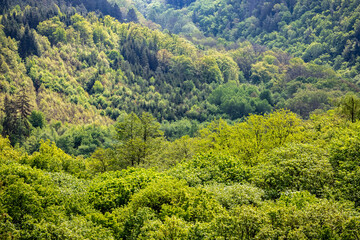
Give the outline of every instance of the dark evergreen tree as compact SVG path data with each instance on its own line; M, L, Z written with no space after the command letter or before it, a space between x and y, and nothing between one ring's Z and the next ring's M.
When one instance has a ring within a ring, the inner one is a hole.
M16 100L15 105L17 112L17 133L16 131L17 139L21 142L23 141L22 140L30 135L30 132L31 126L29 122L28 118L30 115L32 110L32 106L25 90L26 89L22 89L18 96Z
M11 100L6 94L4 101L4 107L3 111L4 111L3 125L3 129L2 134L4 137L8 136L11 143L13 146L17 143L21 143L23 139L30 135L30 130L31 126L29 122L28 118L31 113L32 106L29 99L24 89L19 94L16 100Z
M7 96L9 95L5 95L4 102L4 107L3 109L4 113L4 117L2 123L3 125L2 136L7 137L8 137L12 144L14 143L15 139L15 131L17 127L16 125L17 123L17 113L16 108L14 102Z
M134 9L132 8L130 9L129 10L127 14L127 21L130 22L138 22L138 18L136 13Z
M35 37L31 30L29 26L28 25L25 27L25 31L24 34L20 40L19 49L19 55L23 58L25 58L31 55L39 55L38 46L37 46Z
M0 0L0 13L3 14L8 10L10 5L10 1L8 0Z

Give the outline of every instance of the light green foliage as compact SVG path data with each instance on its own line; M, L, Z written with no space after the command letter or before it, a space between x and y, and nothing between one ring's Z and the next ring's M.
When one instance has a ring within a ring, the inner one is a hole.
M341 111L341 112L354 123L356 121L360 119L360 98L357 96L353 94L349 94L342 98L340 105Z
M1 135L0 138L0 163L3 164L3 163L18 162L22 159L22 154L14 149L11 145L9 139L5 138L4 139Z
M25 160L25 163L29 164L30 166L45 170L52 172L58 172L63 171L68 172L74 174L78 174L82 175L85 168L85 164L83 159L79 158L74 159L74 158L68 155L60 149L56 147L55 143L51 143L48 139L46 142L42 141L39 150L39 152L35 152L32 156Z
M215 183L224 183L229 184L237 182L245 182L249 177L249 169L238 159L232 156L227 155L223 154L209 153L210 154L204 154L197 156L190 160L180 164L173 169L170 170L169 174L181 179L185 179L191 187L192 186Z
M104 88L100 81L97 80L97 82L96 80L93 86L93 89L94 93L98 94L103 92Z
M167 216L175 215L187 221L195 222L196 221L209 221L213 218L215 214L221 210L219 204L205 191L187 186L185 181L181 181L169 178L163 179L160 178L156 181L151 182L148 186L134 195L130 204L131 209L135 212L142 208L151 208L161 220L165 220Z
M49 174L40 170L30 168L32 167L16 164L1 165L0 177L2 184L0 191L0 208L2 212L2 218L0 225L4 225L0 233L5 235L10 234L14 237L29 238L35 239L42 238L77 239L95 239L99 237L103 239L113 239L110 232L100 226L95 226L92 222L88 220L83 216L77 214L88 214L87 201L81 196L85 192L84 185L84 181L78 180L70 175L56 174Z
M153 220L147 221L141 229L141 233L138 238L139 239L184 239L188 239L189 233L189 224L185 221L175 216L168 217L166 216L164 221L157 220Z
M223 83L224 81L224 79L222 75L219 67L216 61L215 57L210 56L206 56L201 59L200 60L199 69L201 72L202 81L205 82L210 83L214 82L215 83Z
M264 192L262 189L252 186L248 184L242 184L236 183L232 185L228 185L222 184L217 183L217 184L205 186L205 189L213 193L217 201L224 207L228 209L231 209L237 206L244 205L244 204L249 205L260 206L262 203L262 199L264 196Z
M59 42L65 42L66 40L66 33L64 28L64 24L60 21L59 17L54 17L50 19L40 23L37 28L38 32L43 35L48 37L49 41L53 44L55 44Z
M259 164L253 171L252 181L257 186L265 190L267 194L267 197L277 197L281 192L292 191L299 191L306 190L319 196L326 195L329 190L333 187L334 181L334 173L325 151L312 145L300 144L292 144L286 146L274 149L259 159L262 164Z
M115 209L125 205L129 202L131 195L143 188L147 186L147 184L160 175L158 173L150 170L136 169L129 169L116 172L111 172L102 174L95 178L89 189L89 200L92 205L97 209L104 213L113 211Z
M356 228L359 224L358 217L352 218L353 211L346 208L347 207L331 201L317 199L312 195L307 192L295 192L282 196L277 202L264 204L260 208L246 205L240 206L234 209L227 214L222 215L218 215L212 223L212 229L214 237L230 239L264 239L268 238L272 239L281 236L290 239L300 239L315 238L336 239L346 237L350 237L350 239L355 239L360 235Z
M360 166L359 162L360 150L359 146L360 142L359 127L358 121L352 128L345 131L335 139L331 142L330 151L330 162L334 169L336 182L336 186L338 190L338 195L342 198L348 199L354 202L356 206L360 206L359 185L359 179Z
M258 162L257 158L260 153L267 152L275 147L281 146L287 142L295 140L300 137L298 134L301 128L301 121L294 113L284 110L279 110L270 114L260 115L252 115L247 118L245 122L239 123L232 126L228 125L225 121L221 120L217 122L213 122L206 128L199 131L200 135L197 142L198 146L197 147L199 152L206 152L212 149L221 152L229 153L232 155L236 156L249 166L256 165Z
M121 121L117 124L116 129L120 143L116 149L119 153L125 164L133 166L135 165L144 164L149 156L156 150L156 147L162 140L161 136L164 134L159 130L160 124L156 122L154 117L150 114L144 112L140 118L134 113L128 115Z
M89 201L94 205L94 207L102 212L110 212L115 208L119 207L128 203L130 196L130 190L126 182L118 178L112 179L104 180L96 184L91 186L90 191Z

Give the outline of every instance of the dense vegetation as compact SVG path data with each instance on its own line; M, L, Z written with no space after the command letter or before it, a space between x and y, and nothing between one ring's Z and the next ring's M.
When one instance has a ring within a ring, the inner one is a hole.
M359 1L355 0L339 1L277 0L278 1L256 0L216 0L212 1L204 0L189 1L185 0L153 0L149 1L131 0L132 4L138 7L139 11L148 19L175 33L180 33L202 44L207 45L222 44L227 47L234 47L234 41L240 41L249 40L254 43L265 45L271 48L282 49L294 56L303 58L306 62L313 61L319 64L331 64L335 69L350 70L347 74L353 77L358 74L359 70L358 60L360 47L359 42L360 37L359 6ZM122 6L129 1L117 0L111 0ZM216 37L217 41L205 37ZM148 1L152 4L143 4Z
M109 16L101 17L92 12L79 12L74 8L65 4L32 5L22 8L16 6L5 12L1 20L3 27L0 31L1 45L1 92L9 95L9 99L16 98L21 91L26 92L33 109L41 111L48 121L76 124L92 124L101 123L110 124L125 113L133 112L140 114L144 111L149 112L161 122L168 137L194 133L200 122L209 121L221 117L233 120L245 117L252 113L261 114L270 112L274 109L286 108L306 118L316 109L329 109L334 102L330 100L342 96L349 90L358 91L359 87L356 78L350 78L340 72L336 72L328 66L304 61L278 49L269 50L265 47L245 41L239 44L237 48L229 51L212 49L204 50L176 35L168 34L131 23L121 23ZM181 133L174 132L177 119L184 121L194 129ZM11 140L13 144L18 140Z
M155 0L151 1L131 0L67 0L17 1L0 0L0 102L1 106L0 145L0 239L360 239L360 147L359 3L355 1L305 1Z
M303 238L318 239L356 239L360 238L359 191L360 121L353 123L335 111L311 116L310 120L302 120L289 111L282 110L266 115L252 115L243 122L231 125L222 120L215 121L199 131L196 137L186 137L170 142L163 138L158 124L148 113L141 116L130 114L117 124L116 131L119 142L107 149L99 148L90 158L74 157L68 155L49 141L41 143L39 150L30 155L13 148L7 139L1 138L0 175L1 182L0 195L0 234L3 239L54 239L212 239L299 239Z

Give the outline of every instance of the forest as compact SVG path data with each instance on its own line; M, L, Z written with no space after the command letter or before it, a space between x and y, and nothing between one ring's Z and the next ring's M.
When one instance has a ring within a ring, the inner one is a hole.
M0 239L220 239L360 239L360 0L324 0L312 2L305 0L250 1L246 0L89 0L0 0Z

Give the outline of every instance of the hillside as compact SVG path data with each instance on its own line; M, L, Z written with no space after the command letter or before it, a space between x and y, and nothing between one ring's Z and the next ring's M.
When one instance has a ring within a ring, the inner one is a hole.
M317 109L328 109L331 105L329 99L339 97L349 90L360 91L356 79L341 71L336 72L327 65L315 61L305 62L285 51L258 45L254 39L237 43L237 47L231 50L217 49L205 49L176 35L165 33L132 23L122 23L110 17L81 11L80 7L74 8L64 3L58 7L55 2L22 8L16 8L2 17L4 51L2 64L3 80L3 93L15 93L23 81L27 82L27 90L34 100L34 107L44 112L48 120L57 120L74 123L88 123L103 119L116 120L122 111L140 113L144 111L150 112L160 121L172 121L186 118L203 122L222 116L234 120L252 113L266 113L275 108L288 108L304 117L308 117L310 112ZM12 78L6 81L7 75L15 73L19 76L23 75L25 79ZM63 101L73 105L70 113L62 105ZM22 61L20 65L14 64L15 59ZM346 68L349 73L355 69ZM227 88L234 89L229 92ZM228 84L223 87L218 86Z
M0 239L360 239L360 147L359 1L311 1L297 0L286 1L178 0L40 0L0 0L0 121Z
M288 0L269 1L263 0L252 1L242 0L238 1L226 0L219 0L211 1L203 0L189 1L157 0L147 1L135 0L131 1L111 0L123 6L125 2L130 2L149 20L174 33L181 34L201 44L208 45L222 44L226 47L234 47L232 42L240 42L246 40L272 48L282 49L293 56L303 58L306 62L313 61L319 64L329 64L337 70L352 70L346 74L352 77L357 76L359 69L358 65L360 32L359 11L359 1L322 1ZM213 41L206 37L215 37L218 41Z

